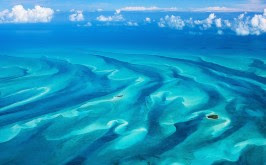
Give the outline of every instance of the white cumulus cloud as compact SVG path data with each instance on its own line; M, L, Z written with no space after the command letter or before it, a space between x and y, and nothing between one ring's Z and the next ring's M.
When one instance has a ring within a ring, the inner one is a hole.
M235 22L236 22L234 27L233 28L237 35L243 35L241 36L250 35L259 35L266 32L266 12L265 9L263 14L255 14L252 18L248 17L245 17L245 14L240 14L238 18L235 18Z
M101 15L95 19L99 20L97 21L104 22L110 22L115 21L113 22L123 21L124 20L122 15L120 15L106 16Z
M116 10L115 14L111 16L107 16L101 15L96 18L96 20L100 21L101 22L115 22L124 21L124 17L120 14L121 10Z
M224 23L227 28L230 27L231 27L232 24L231 23L229 20L223 20Z
M70 11L75 12L69 16L69 20L74 22L83 21L84 19L83 11L79 10L72 10Z
M42 23L50 22L51 21L53 17L54 11L53 9L49 8L42 7L37 5L32 9L26 9L21 5L16 5L10 10L7 9L0 12L0 23Z
M158 22L159 27L164 27L169 26L169 27L174 29L181 30L184 28L185 24L185 22L180 18L182 17L172 15L170 16L166 15L168 16L166 16L163 18L161 18L159 24Z
M264 15L255 15L251 20L251 24L255 34L260 34L262 32L266 32L266 13L265 11Z
M210 28L215 20L216 16L214 13L211 13L206 19L202 20L196 20L193 22L197 25L202 25L203 30L204 29L206 29Z
M217 18L219 19L215 19L215 24L217 28L221 28L222 26L222 22L221 18Z
M191 29L197 27L201 30L206 30L210 28L215 29L216 27L217 31L217 34L221 35L224 34L223 30L227 29L232 31L236 33L236 35L244 36L251 35L259 35L265 33L266 33L266 9L265 9L263 14L256 14L253 16L246 16L246 14L245 13L241 14L236 18L230 21L228 20L224 20L221 18L217 18L215 14L211 13L206 19L200 20L193 20L193 18L186 19L184 20L182 19L178 16L168 16L168 15L160 19L158 23L159 28L160 27L168 27L174 29L181 30L186 26Z

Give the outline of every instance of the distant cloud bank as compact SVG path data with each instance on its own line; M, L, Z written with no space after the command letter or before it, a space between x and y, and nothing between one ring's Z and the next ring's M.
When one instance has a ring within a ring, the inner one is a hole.
M172 7L168 8L164 8L155 6L148 7L142 6L129 6L121 8L118 10L125 11L136 11L134 12L141 11L176 11L193 12L242 12L255 11L248 8L233 8L221 6L215 6L199 8L184 9L180 8Z
M213 6L215 7L211 7L201 8L193 9L190 11L199 12L240 12L245 10L237 8L231 8L225 7Z
M125 11L177 11L178 9L174 7L172 8L161 8L154 6L150 7L138 6L128 6L130 7L125 7L118 10Z
M33 9L26 9L21 5L16 5L10 10L7 9L0 12L0 23L46 23L51 21L53 17L54 13L54 10L50 8L47 8L36 5Z

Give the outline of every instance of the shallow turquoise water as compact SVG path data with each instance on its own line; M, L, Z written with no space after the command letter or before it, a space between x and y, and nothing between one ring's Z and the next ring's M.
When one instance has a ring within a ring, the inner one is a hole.
M143 31L139 29L130 29L133 34L124 39L123 36L128 33L111 28L111 34L103 29L97 33L72 30L58 34L54 34L58 27L53 27L49 35L41 33L19 33L17 29L7 33L2 31L1 35L5 36L10 40L5 42L1 39L0 74L0 151L0 164L143 164L191 164L195 165L222 164L255 164L259 165L265 163L265 135L266 85L265 36L246 37L226 36L219 36L213 39L214 35L198 36L194 37L177 34L173 31L163 32L155 28L153 32L146 34L143 39L138 41ZM97 37L89 39L79 38L83 35ZM66 41L61 38L63 34L70 39ZM176 34L181 38L171 37L170 34ZM153 39L147 38L154 33ZM21 25L21 29L28 28ZM112 36L119 36L116 40ZM162 33L170 35L165 37Z

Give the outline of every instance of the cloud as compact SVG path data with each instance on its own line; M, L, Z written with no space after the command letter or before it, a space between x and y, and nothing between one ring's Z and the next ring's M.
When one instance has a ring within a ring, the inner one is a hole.
M218 30L217 33L217 34L222 35L223 35L223 31L222 30Z
M215 19L215 24L217 28L221 28L222 26L222 22L221 18L217 18L219 19Z
M224 20L220 18L217 18L215 14L211 13L206 19L200 20L194 20L191 18L184 20L181 17L177 16L168 16L168 15L160 19L158 23L159 28L160 27L168 27L174 29L181 30L186 26L191 29L193 28L197 28L201 30L206 30L210 28L215 29L217 30L217 34L221 35L224 34L223 30L227 29L232 31L236 33L236 35L244 36L251 35L259 35L265 33L266 33L266 9L265 9L263 14L255 14L253 17L249 16L244 15L246 14L241 14L236 18L230 21L228 20Z
M138 23L130 21L129 22L128 21L126 25L129 26L138 26Z
M77 24L77 27L91 27L92 25L92 23L90 22L85 23L87 24Z
M238 35L243 35L241 36L249 35L250 33L248 20L244 20L244 14L240 14L238 18L235 18L235 21L236 23L233 29L236 33Z
M261 32L266 32L266 13L265 11L263 15L256 15L251 19L251 23L252 27L257 35L258 34Z
M150 23L151 23L151 18L147 17L145 18L145 22Z
M203 27L200 28L207 29L211 27L212 27L213 23L215 22L217 27L218 24L218 26L222 26L218 23L221 23L221 20L219 19L215 19L216 17L217 16L213 13L211 13L206 19L202 20L195 20L194 23L195 25L199 25Z
M101 22L115 22L124 21L124 19L122 15L120 14L121 10L116 10L115 14L111 16L107 16L101 15L96 18L96 20L100 21Z
M90 27L92 26L92 23L90 22L86 22L88 23L83 26Z
M73 22L85 21L84 20L83 11L79 10L71 10L71 12L75 12L69 16L69 20Z
M112 22L115 21L113 22L123 21L124 19L122 15L120 15L106 16L101 15L96 18L96 19L101 22Z
M212 27L214 25L218 28L222 28L222 20L221 18L217 18L216 20L216 15L213 13L211 13L206 19L202 20L195 20L194 22L192 18L184 20L181 17L172 15L173 16L168 16L168 15L163 18L162 17L158 23L158 26L161 27L169 27L174 29L181 30L186 26L193 28L194 27L198 27L203 30L205 30Z
M115 14L120 14L121 12L120 8L119 10L118 8L115 12Z
M138 6L128 6L130 7L126 7L119 9L122 11L177 11L178 9L174 7L172 8L161 8L154 6L150 7Z
M102 12L104 10L100 8L95 11L99 12Z
M223 7L216 6L212 7L202 8L193 9L190 11L201 12L235 12L244 11L240 8L233 8Z
M231 22L228 20L223 20L225 26L228 28L232 26Z
M208 28L211 27L211 26L213 22L216 17L214 13L210 14L208 18L205 20L204 19L203 26Z
M255 12L263 10L265 7L266 9L266 5L265 0L246 0L248 1L243 1L243 2L238 4L237 7L241 9L246 9L243 11L257 11Z
M184 28L185 24L185 22L180 18L182 17L172 15L170 16L166 15L168 16L166 16L163 18L161 18L159 24L158 22L159 27L164 27L169 26L169 27L174 29L181 30Z
M233 30L235 31L237 35L244 35L242 36L249 35L259 35L266 32L266 11L265 9L263 14L255 14L252 18L248 17L245 17L245 14L240 14L238 18L235 18L236 25L235 26Z
M53 17L54 13L54 10L50 8L45 8L37 5L32 9L26 9L21 5L16 5L10 10L7 9L0 12L0 23L46 23L51 21Z

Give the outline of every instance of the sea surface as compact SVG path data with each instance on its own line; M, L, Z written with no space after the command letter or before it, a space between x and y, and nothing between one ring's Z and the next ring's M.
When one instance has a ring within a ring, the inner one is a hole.
M50 24L0 24L0 165L58 165L62 164L81 165L181 165L265 165L266 155L266 34L239 36L230 31L222 35L218 35L216 30L211 28L204 31L197 29L193 31L189 29L180 30L158 27L157 23L145 24L139 23L139 26L126 26L119 24L108 24L91 21L92 26L88 27L79 23L67 21L67 15L61 12ZM124 17L133 19L137 22L148 16L158 20L168 14L180 15L184 18L195 17L202 19L208 17L209 13L132 13L124 13ZM217 13L218 16L230 19L237 17L240 13ZM93 19L97 13L86 13Z

